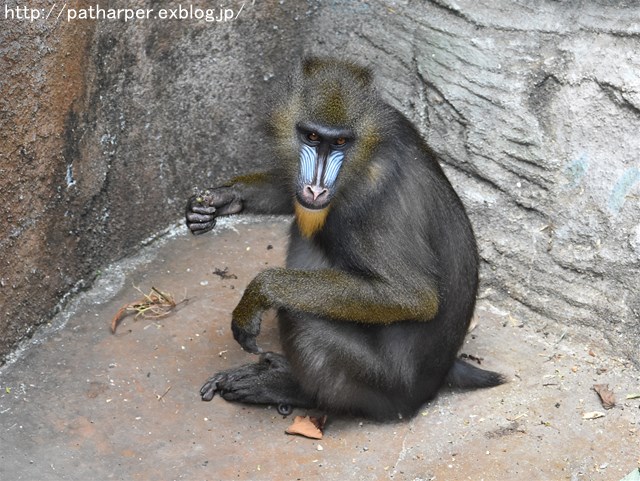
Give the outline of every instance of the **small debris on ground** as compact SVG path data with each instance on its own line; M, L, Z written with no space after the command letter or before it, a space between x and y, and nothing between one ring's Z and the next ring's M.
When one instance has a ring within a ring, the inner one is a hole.
M171 390L172 386L169 386L162 395L160 395L156 394L157 400L159 401L163 401L164 403L164 398L167 393Z
M171 294L163 292L152 286L150 294L144 294L138 287L134 286L144 297L134 302L126 304L119 309L111 321L111 332L115 334L119 323L125 316L131 313L135 313L134 321L141 316L147 319L158 319L166 316L180 304L188 302L186 297L181 301L177 303Z
M237 279L237 275L230 273L228 273L228 267L223 268L225 269L214 268L216 269L213 272L213 274L218 276L222 279L224 280L229 279Z
M596 384L592 386L600 398L602 406L606 409L611 409L616 406L615 396L613 392L609 388L608 384Z
M587 412L582 415L582 418L586 420L591 420L600 418L605 417L605 413L600 412L596 411L591 411L593 412Z
M462 359L467 359L471 361L473 361L480 365L482 364L483 358L468 354L464 353L461 353L459 357Z
M296 434L313 439L322 439L324 426L328 417L326 415L321 417L305 416L296 416L292 425L287 428L285 432L288 434Z

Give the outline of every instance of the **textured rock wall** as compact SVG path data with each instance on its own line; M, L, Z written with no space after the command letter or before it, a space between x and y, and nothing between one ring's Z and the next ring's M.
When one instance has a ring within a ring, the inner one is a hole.
M65 203L67 166L64 158L68 155L67 124L70 113L81 107L81 98L86 87L83 63L92 34L92 26L71 25L58 29L54 22L35 22L11 17L5 8L14 6L7 2L0 11L0 360L18 340L33 333L34 327L47 319L52 309L78 280L77 264L84 261L63 254L72 251L74 240L66 235L55 235L57 225L64 221L68 213ZM34 0L29 7L34 9L49 8L48 2ZM24 19L24 11L13 13Z
M238 16L224 22L151 18L140 21L19 22L2 19L0 50L2 98L0 208L6 223L0 223L0 352L5 352L37 324L46 320L61 297L82 280L89 281L101 265L135 250L142 241L181 215L184 199L195 185L212 185L235 174L260 167L262 134L260 125L269 91L302 52L342 56L373 65L383 95L413 119L443 160L447 172L468 206L483 254L482 295L507 308L520 320L545 318L562 323L587 325L606 332L612 342L638 363L640 258L640 76L640 3L633 1L404 1L281 1L233 2L226 6ZM103 7L160 9L162 2L111 2Z

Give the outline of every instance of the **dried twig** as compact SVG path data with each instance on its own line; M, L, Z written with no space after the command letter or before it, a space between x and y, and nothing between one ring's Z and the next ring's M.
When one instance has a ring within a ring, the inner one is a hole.
M166 316L179 305L188 301L186 297L177 304L170 293L165 293L152 286L150 294L145 294L136 286L133 287L143 295L143 298L133 302L126 304L119 309L111 321L111 330L114 335L119 323L125 316L131 313L135 313L134 321L141 316L148 319L158 319Z
M172 386L170 385L165 391L162 395L156 395L158 401L162 401L165 395L171 390Z

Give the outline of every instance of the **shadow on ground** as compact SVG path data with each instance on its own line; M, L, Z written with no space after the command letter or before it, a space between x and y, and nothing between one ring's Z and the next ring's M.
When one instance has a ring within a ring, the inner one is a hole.
M472 332L462 352L484 359L481 365L507 373L512 382L493 389L470 392L444 391L413 420L383 425L360 420L329 418L324 439L317 441L283 434L292 419L279 416L274 408L231 404L217 398L208 404L199 400L200 385L213 372L254 360L233 341L229 327L230 314L248 281L262 268L283 264L288 221L280 218L244 219L221 226L215 233L193 238L183 231L143 249L140 255L106 269L93 289L77 297L46 332L0 373L0 480L313 480L515 480L618 480L638 466L639 399L626 399L626 395L640 391L640 376L630 363L613 355L598 335L548 326L533 326L481 300L477 314L478 325ZM110 321L121 306L140 297L134 285L148 293L152 286L189 301L166 318L156 320L125 318L114 336L110 331ZM605 411L591 386L607 383L617 396L617 407ZM264 349L279 349L274 320L265 320L260 341ZM582 418L593 411L605 414L599 419ZM213 271L228 269L224 277Z

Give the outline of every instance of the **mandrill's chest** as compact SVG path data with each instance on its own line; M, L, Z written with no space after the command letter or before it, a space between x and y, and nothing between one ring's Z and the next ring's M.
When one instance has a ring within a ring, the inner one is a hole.
M322 248L321 248L312 240L300 235L297 224L296 226L295 222L292 226L287 255L286 264L286 268L312 270L324 269L334 267L334 265Z
M342 236L330 235L326 232L321 232L315 237L309 238L300 234L299 225L292 223L286 263L286 267L292 269L314 270L325 269L335 269L350 272L370 272L366 269L362 270L362 251L370 250L363 247L358 239L354 239L345 231Z

